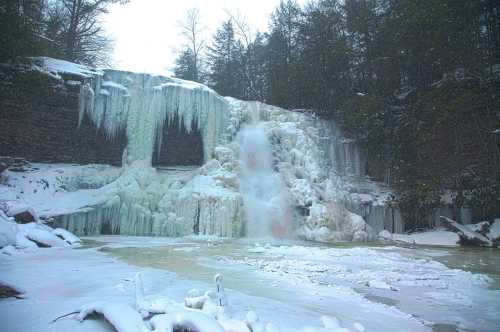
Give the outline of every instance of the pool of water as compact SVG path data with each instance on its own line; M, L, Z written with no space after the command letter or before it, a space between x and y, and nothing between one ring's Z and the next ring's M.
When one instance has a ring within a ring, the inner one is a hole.
M329 290L337 286L351 289L369 301L395 307L421 320L436 332L459 331L500 331L500 326L496 319L500 314L500 251L496 249L468 248L416 247L401 247L369 243L342 243L331 245L292 241L276 241L256 246L253 241L243 240L213 241L192 241L154 247L113 247L103 246L99 250L131 264L143 267L151 267L173 271L183 278L211 283L215 273L223 273L226 286L251 295L275 299L287 303L292 298L302 306L321 314L330 314L337 295ZM367 287L364 280L383 277L385 273L398 273L393 290ZM471 275L461 271L485 275L492 279L487 288L474 284L482 278L463 279ZM418 277L415 284L405 284L405 279L414 279L417 274L422 274L422 282ZM381 257L379 265L373 263L379 255ZM363 261L365 253L373 257ZM440 262L450 269L444 267L434 262ZM282 280L289 281L286 285ZM479 308L483 304L486 308Z

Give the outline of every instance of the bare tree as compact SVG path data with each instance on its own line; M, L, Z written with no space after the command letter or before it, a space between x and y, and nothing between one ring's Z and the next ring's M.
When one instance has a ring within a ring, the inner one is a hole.
M89 64L102 64L106 62L108 52L110 48L110 40L104 35L100 20L100 16L108 11L108 5L115 3L125 3L129 0L61 0L55 3L60 7L52 13L59 13L64 21L63 30L59 33L63 50L63 55L67 60Z
M229 16L230 20L232 21L235 28L235 33L237 37L241 40L246 48L248 48L254 39L254 36L246 18L242 13L238 10L234 13L227 9L224 9L225 13Z
M201 56L202 51L205 47L205 40L203 34L204 29L201 23L201 16L198 8L195 7L188 10L185 20L178 23L182 30L182 35L187 41L187 48L189 49L189 53L193 58L191 62L193 66L192 70L193 72L193 80L198 81L200 80Z
M236 36L239 41L238 45L239 49L239 53L242 58L240 62L242 67L243 68L239 68L246 85L245 98L251 99L260 97L261 95L257 88L258 82L255 82L259 79L255 76L256 70L252 66L256 64L255 39L253 32L245 16L238 10L235 13L227 9L225 11L233 24Z

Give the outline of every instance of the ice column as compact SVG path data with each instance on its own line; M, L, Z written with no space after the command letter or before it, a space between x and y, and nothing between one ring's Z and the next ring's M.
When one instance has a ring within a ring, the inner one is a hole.
M286 188L279 174L273 170L271 146L262 123L257 125L245 126L239 134L238 139L240 146L240 155L242 167L242 173L240 181L240 191L242 195L247 215L247 224L246 235L250 237L261 237L272 236L283 237L287 235L289 227L291 223L291 213Z

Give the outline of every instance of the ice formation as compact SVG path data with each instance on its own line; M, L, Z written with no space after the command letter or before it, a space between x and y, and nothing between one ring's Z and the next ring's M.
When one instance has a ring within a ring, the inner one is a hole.
M279 173L273 170L272 150L265 131L263 127L258 125L245 126L240 133L237 140L240 145L240 156L242 163L242 167L240 181L240 191L242 194L247 214L247 218L252 221L247 224L246 235L253 237L278 236L282 237L286 235L291 225L291 208L289 205L286 189Z
M227 112L227 103L212 90L200 84L170 78L110 70L106 70L103 75L96 75L81 87L80 122L85 115L89 117L98 128L104 130L108 139L113 140L121 130L125 130L128 138L128 144L126 150L126 163L144 159L151 160L155 142L160 149L162 135L165 125L176 118L183 123L184 127L189 131L194 127L201 132L204 144L204 156L205 162L209 159L216 145L223 142Z
M42 167L28 174L29 179L23 180L11 172L5 182L11 186L1 193L1 199L27 202L44 220L52 220L53 226L67 229L79 235L108 234L182 236L192 234L238 237L245 235L258 236L290 233L307 239L324 241L347 240L363 241L371 238L374 233L393 226L387 221L394 220L395 231L402 231L401 216L385 204L390 191L364 177L364 163L354 141L344 139L336 127L306 112L290 111L258 102L247 102L221 96L201 84L170 78L112 70L92 71L52 59L42 59L42 69L54 74L70 72L81 77L80 122L87 118L112 141L120 133L125 133L128 142L123 155L123 167L119 169L94 166L62 166L50 169ZM186 130L199 130L203 143L204 165L198 169L169 172L153 168L151 161L172 121L180 121ZM31 189L33 185L26 180L46 181L50 186ZM246 125L253 125L252 129L242 129Z
M277 332L281 330L272 323L263 324L254 311L248 311L244 321L231 317L225 310L226 303L220 302L220 296L215 296L218 301L214 302L210 296L205 296L203 303L199 306L193 307L186 304L192 303L193 295L199 295L197 291L191 290L182 305L168 298L156 296L147 300L143 290L141 274L135 276L136 296L136 306L135 310L130 306L121 302L103 301L92 302L82 306L74 312L59 317L53 320L53 324L61 319L74 314L78 321L83 322L89 315L97 313L102 314L107 321L114 327L117 332L144 332L148 331L171 332L180 330L206 332ZM339 319L335 317L323 316L321 320L324 327L319 328L313 327L306 327L300 331L307 332L319 331L330 332L350 332L351 330L343 327ZM221 286L222 275L217 274L214 278L218 293ZM359 323L354 326L357 331L364 331L364 327ZM207 290L206 294L212 292Z

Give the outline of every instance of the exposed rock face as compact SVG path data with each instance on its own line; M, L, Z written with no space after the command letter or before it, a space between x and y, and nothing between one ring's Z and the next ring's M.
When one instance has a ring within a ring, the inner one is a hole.
M36 221L34 216L28 211L25 211L14 215L14 218L17 223L24 224Z
M0 156L0 174L4 171L8 169L10 169L16 171L23 171L25 168L29 163L23 158L16 158L5 156Z
M0 283L0 298L8 298L13 297L18 299L21 294L21 293L13 288L9 287L11 286L4 285Z
M155 167L163 167L185 165L194 165L201 166L203 163L203 140L200 132L194 127L188 131L178 119L175 119L162 131L161 144L156 143L154 149L154 154L152 160L152 165Z
M61 163L99 163L115 165L121 165L123 151L127 141L123 133L110 142L86 117L78 127L79 115L79 104L80 86L85 78L68 74L65 78L51 76L29 68L14 68L0 65L0 156L22 157L34 162Z

